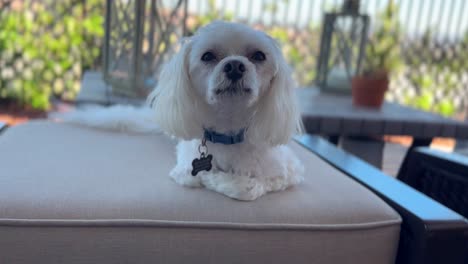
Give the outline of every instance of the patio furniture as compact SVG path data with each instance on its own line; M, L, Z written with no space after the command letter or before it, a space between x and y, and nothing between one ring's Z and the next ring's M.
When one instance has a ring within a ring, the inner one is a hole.
M306 182L292 189L267 195L254 202L239 202L205 189L191 189L180 186L169 180L168 173L175 162L174 141L163 135L118 133L44 121L35 121L7 129L0 137L0 165L2 172L0 179L0 263L283 263L394 263L395 259L400 263L457 263L460 259L460 241L466 238L467 222L456 213L316 137L304 136L289 144L306 167Z
M398 179L446 206L468 219L468 157L463 156L456 153L446 153L428 148L422 147L412 150L407 156L404 165L400 170L398 174ZM465 263L468 263L468 241L466 241L465 250Z
M468 156L468 140L457 140L454 151L462 155L467 156ZM466 119L465 122L468 122Z
M446 153L427 148L416 148L407 155L405 165L400 169L397 178L414 188L448 207L467 218L468 218L468 157L463 156L456 153Z
M297 139L299 143L348 176L367 187L394 208L401 216L403 220L401 228L399 249L396 263L466 263L466 248L468 241L468 220L459 214L453 215L453 211L449 212L448 208L424 195L402 182L390 176L386 175L379 170L360 159L342 150L332 146L332 144L317 136L306 135ZM439 250L446 253L435 252Z
M318 88L298 89L297 93L301 107L306 133L323 135L336 145L340 141L344 149L360 157L380 169L382 162L382 151L385 143L380 139L384 135L405 135L414 137L410 150L416 147L430 145L434 137L446 137L460 139L468 139L468 124L430 113L393 103L385 102L380 110L352 106L352 96L347 96L320 92Z

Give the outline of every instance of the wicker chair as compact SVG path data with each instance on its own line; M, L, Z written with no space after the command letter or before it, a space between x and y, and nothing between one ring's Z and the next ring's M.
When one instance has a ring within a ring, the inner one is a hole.
M401 181L386 174L362 160L332 145L327 141L311 135L304 135L295 139L312 152L337 169L375 193L395 209L401 216L403 220L400 236L400 243L396 263L401 264L458 263L467 263L466 258L468 235L468 220L459 214ZM452 216L453 220L446 221ZM406 162L409 166L413 163Z
M398 174L398 179L406 183L416 189L460 214L468 219L468 157L463 156L455 153L446 153L426 148L417 148L408 154L404 163Z
M448 207L468 219L468 157L455 153L446 153L434 150L425 147L423 148L417 148L409 152L398 174L398 179ZM468 241L466 241L466 254L464 263L468 263Z

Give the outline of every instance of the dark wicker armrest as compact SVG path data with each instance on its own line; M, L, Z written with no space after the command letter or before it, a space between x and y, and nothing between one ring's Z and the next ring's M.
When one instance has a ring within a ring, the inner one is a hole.
M337 148L320 137L308 135L296 136L296 141L320 157L325 161L372 191L394 208L401 216L403 220L400 236L400 242L397 257L397 263L425 264L438 263L463 263L468 235L468 221L460 215L396 179L391 177L356 157Z
M455 211L467 218L468 218L468 158L454 153L446 153L426 148L417 148L409 153L406 161L404 165L400 170L397 178L402 181Z

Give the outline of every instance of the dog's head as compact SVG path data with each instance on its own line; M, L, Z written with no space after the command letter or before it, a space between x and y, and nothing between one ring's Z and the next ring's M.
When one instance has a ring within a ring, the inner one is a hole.
M214 22L201 29L192 37L184 40L178 53L164 66L159 79L159 83L154 92L150 95L159 125L169 134L185 139L201 138L203 127L212 128L220 132L232 131L247 128L246 140L256 143L266 143L270 145L284 144L289 140L292 134L300 129L301 124L294 93L294 83L289 69L275 41L264 33L240 24L221 22Z

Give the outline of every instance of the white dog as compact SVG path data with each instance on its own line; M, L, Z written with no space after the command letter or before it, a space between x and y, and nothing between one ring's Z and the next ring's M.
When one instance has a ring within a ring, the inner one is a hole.
M202 28L193 36L184 40L179 51L163 68L159 78L159 84L149 98L156 122L163 131L180 139L177 148L177 163L170 174L173 180L181 185L193 187L205 187L238 200L253 200L269 192L283 190L302 181L303 167L292 151L286 145L294 133L301 130L301 122L294 91L295 85L292 79L290 70L274 40L264 33L240 24L221 22L214 22Z

